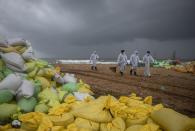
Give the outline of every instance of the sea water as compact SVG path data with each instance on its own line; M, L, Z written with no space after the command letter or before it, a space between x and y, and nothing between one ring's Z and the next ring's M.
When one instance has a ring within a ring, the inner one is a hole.
M90 60L56 60L56 63L63 64L90 64ZM96 64L117 64L117 62L115 61L105 61L101 60L96 62L98 63Z

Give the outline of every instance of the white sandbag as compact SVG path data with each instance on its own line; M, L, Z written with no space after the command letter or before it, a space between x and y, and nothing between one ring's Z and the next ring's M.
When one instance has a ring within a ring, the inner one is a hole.
M61 77L57 72L54 77L54 79L57 83L62 84L64 84L64 79L65 78Z
M15 72L16 75L22 78L26 78L28 75L25 73Z
M25 65L23 69L21 69L9 64L6 64L6 68L7 67L11 70L15 72L21 72L21 73L26 71L26 69Z
M37 58L34 56L34 52L32 47L30 45L27 50L22 54L22 57L26 60L35 60Z
M21 77L18 76L14 74L9 74L5 79L0 82L0 89L8 89L14 94L15 94L17 90L20 86L22 84L22 80Z
M73 92L74 95L77 100L82 101L89 96L91 96L87 93L83 93L77 92Z
M27 80L23 80L21 85L16 92L16 96L18 100L19 99L23 97L28 98L33 96L34 94L34 90L35 88L32 82Z
M65 83L72 82L72 83L76 83L77 81L77 79L76 79L74 74L72 74L66 73L63 78Z
M21 55L17 53L12 52L10 53L1 54L2 58L5 63L16 67L20 69L24 69L24 66L25 62L21 56Z
M19 45L20 46L27 46L27 44L26 40L25 40L21 38L16 38L12 39L9 39L7 40L9 45L15 46Z

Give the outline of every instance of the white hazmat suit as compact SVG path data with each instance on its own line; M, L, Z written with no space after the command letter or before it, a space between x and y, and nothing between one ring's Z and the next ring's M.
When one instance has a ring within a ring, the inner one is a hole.
M134 51L134 53L130 56L130 60L131 68L130 73L131 75L134 71L134 75L136 75L136 70L138 66L139 60L138 51Z
M127 62L127 57L125 53L120 53L118 57L117 62L118 63L120 72L123 73L125 69Z
M132 66L132 68L137 68L139 61L138 51L135 51L130 57L130 63Z
M92 70L95 69L97 69L96 66L97 61L99 58L98 54L97 54L95 50L91 55L90 58L90 62L92 65Z
M144 75L147 76L151 77L149 76L151 76L150 71L150 63L153 63L154 61L153 57L148 53L143 57L143 61L145 65L144 71Z

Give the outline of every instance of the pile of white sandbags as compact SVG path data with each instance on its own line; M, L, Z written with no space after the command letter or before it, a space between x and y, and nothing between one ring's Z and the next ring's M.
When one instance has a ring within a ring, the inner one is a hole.
M70 83L68 82L75 83L77 82L77 79L74 74L67 73L66 72L64 76L62 76L56 73L54 78L56 82L60 83L61 84Z

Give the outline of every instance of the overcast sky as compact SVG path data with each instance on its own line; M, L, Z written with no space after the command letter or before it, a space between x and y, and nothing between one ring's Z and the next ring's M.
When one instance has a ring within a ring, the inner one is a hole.
M175 50L178 57L185 58L195 58L195 0L0 0L0 35L9 38L21 37L30 41L38 57L62 57L71 59L82 58L88 58L91 52L95 50L98 52L101 58L116 58L121 49L126 49L128 57L135 49L139 50L141 57L149 49L155 57L170 57L173 51Z

